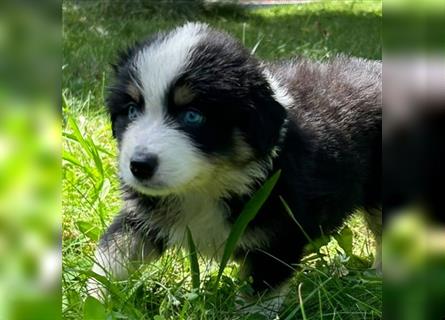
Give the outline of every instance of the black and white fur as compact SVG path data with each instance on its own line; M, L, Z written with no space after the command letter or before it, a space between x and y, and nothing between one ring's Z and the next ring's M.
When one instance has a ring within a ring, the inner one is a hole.
M243 235L236 250L236 259L242 262L242 274L253 277L253 289L259 292L282 285L293 273L292 265L298 263L307 239L285 211L280 196L288 203L295 217L312 239L341 226L344 220L357 209L365 209L368 220L379 241L381 225L381 63L356 58L338 57L326 62L314 62L298 59L276 63L266 63L255 58L237 41L225 33L216 31L203 24L189 23L166 33L159 33L122 54L115 68L116 79L110 90L107 102L114 134L119 144L119 166L122 185L124 206L102 238L96 253L95 272L125 279L131 264L155 260L169 247L186 245L185 237L186 227L190 229L199 252L209 257L219 257L232 226L246 202L268 177L280 169L281 176L271 195ZM136 177L130 168L132 159L149 154L157 159L147 178ZM198 110L206 121L198 127L185 125L181 120L182 115L189 109Z

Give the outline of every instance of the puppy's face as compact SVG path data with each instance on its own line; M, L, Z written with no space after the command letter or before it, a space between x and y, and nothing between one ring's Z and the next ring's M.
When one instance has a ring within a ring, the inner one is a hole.
M144 194L162 195L206 187L224 180L222 176L235 172L240 172L251 163L266 158L277 143L285 116L283 106L277 102L266 76L259 64L240 44L227 35L212 30L202 24L187 24L166 34L160 34L124 53L115 68L116 80L110 91L107 102L112 121L113 133L118 140L120 151L119 164L121 178L124 184Z

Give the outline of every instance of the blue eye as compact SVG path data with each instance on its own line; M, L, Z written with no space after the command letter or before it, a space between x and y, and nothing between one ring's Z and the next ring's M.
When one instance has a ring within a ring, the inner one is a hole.
M180 115L180 121L184 124L190 126L199 126L203 124L205 120L205 118L202 113L194 109L191 109L184 112Z
M129 120L133 121L137 119L140 115L141 113L138 106L136 104L132 103L131 102L128 106L128 116Z

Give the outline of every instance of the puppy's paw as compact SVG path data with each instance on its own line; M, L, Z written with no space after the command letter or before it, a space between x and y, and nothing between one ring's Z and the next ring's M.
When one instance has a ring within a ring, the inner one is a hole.
M108 291L102 283L97 280L93 278L89 278L91 279L88 279L86 287L88 296L90 296L96 299L102 303L104 303L108 294Z

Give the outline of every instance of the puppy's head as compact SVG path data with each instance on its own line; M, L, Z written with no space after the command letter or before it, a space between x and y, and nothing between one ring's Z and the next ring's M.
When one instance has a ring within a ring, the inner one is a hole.
M115 67L116 79L110 90L107 103L111 116L113 132L119 143L120 155L119 161L120 173L123 183L144 194L161 195L185 191L195 187L206 188L215 184L224 184L224 176L237 175L261 175L250 168L251 164L260 162L269 156L278 142L285 118L285 111L272 82L267 73L255 58L229 35L215 31L203 24L189 23L168 33L158 34L149 40L137 45L123 54ZM247 179L239 178L240 183L247 183ZM231 182L225 182L227 189Z

